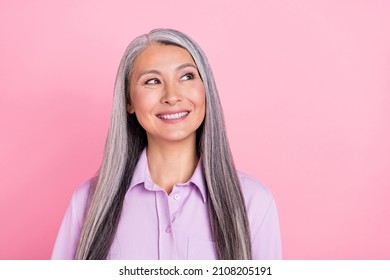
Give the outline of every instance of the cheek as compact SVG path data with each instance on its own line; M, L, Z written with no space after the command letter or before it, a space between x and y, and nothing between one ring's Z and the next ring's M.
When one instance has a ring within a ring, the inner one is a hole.
M205 112L205 108L206 100L205 91L203 87L203 85L198 91L197 95L196 96L195 103L196 101L197 106L199 106L201 111Z
M205 90L203 84L204 83L199 83L195 85L192 85L192 87L187 89L187 92L190 92L190 97L192 101L195 105L200 106L205 104Z
M133 107L136 113L136 114L140 115L144 113L149 112L155 103L155 100L153 100L154 95L145 92L139 91L133 91L135 92L131 95L132 103Z

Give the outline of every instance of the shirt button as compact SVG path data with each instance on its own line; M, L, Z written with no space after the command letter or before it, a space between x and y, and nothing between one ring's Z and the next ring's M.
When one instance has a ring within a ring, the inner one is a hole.
M175 194L174 197L175 200L179 200L180 199L180 195L179 194Z
M171 226L167 226L165 230L166 233L171 233Z

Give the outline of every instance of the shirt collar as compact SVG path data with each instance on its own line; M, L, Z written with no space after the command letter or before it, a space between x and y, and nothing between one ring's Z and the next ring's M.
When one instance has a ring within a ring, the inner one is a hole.
M145 147L142 153L134 170L133 176L130 185L129 190L135 186L139 184L144 183L144 187L149 190L153 190L155 191L159 188L154 183L151 178L148 166L146 149ZM205 178L203 172L203 167L202 158L201 156L192 176L187 183L178 184L178 186L192 184L198 188L201 193L204 203L206 203L206 183Z

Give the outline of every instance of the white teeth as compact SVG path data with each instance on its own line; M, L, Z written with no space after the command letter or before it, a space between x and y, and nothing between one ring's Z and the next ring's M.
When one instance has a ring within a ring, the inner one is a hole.
M172 114L162 115L158 115L159 118L168 120L171 119L178 119L183 117L187 115L190 112L181 112L179 113Z

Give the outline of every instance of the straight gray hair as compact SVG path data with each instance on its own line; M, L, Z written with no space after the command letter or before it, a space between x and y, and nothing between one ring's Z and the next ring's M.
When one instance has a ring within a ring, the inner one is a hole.
M143 150L147 144L146 132L138 122L134 114L128 114L126 108L129 99L129 79L132 72L135 60L143 50L153 43L178 46L187 50L194 60L197 66L205 88L206 98L206 112L204 121L197 133L197 148L202 157L208 193L207 201L211 227L216 243L217 252L219 259L252 259L249 227L244 200L227 138L222 109L214 77L206 56L196 42L186 35L178 31L170 29L155 29L149 33L135 38L128 46L121 60L116 79L112 115L102 163L97 176L91 186L88 204L84 219L76 254L76 259L106 259L108 255L121 215L124 198L129 186L136 165Z

